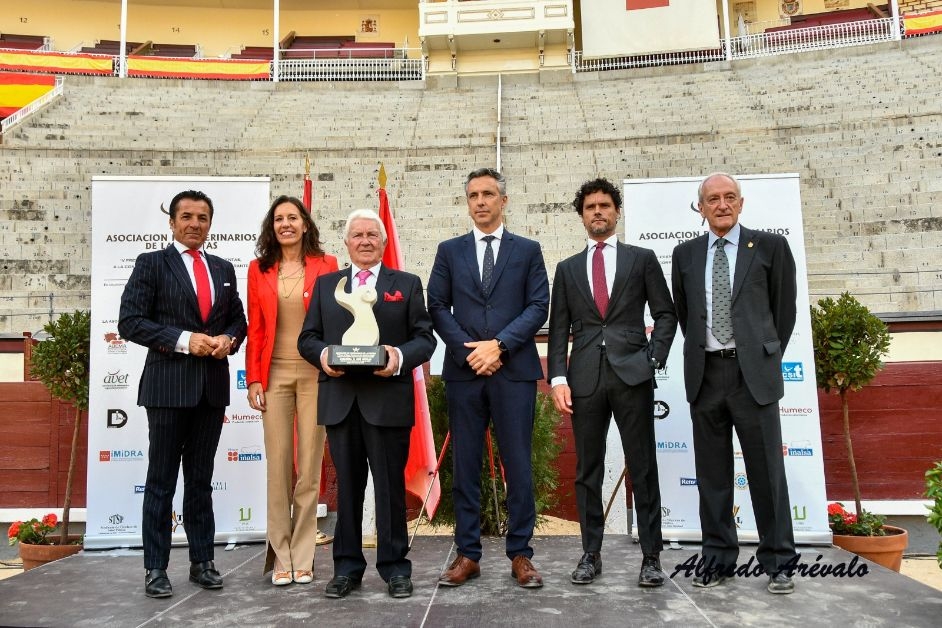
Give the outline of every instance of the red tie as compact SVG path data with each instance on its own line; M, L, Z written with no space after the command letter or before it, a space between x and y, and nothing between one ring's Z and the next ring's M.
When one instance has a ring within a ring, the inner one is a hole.
M201 258L200 251L192 249L187 249L187 253L193 257L193 269L196 282L196 294L202 317L205 323L208 319L212 304L211 289L208 273L205 264Z
M593 293L595 302L601 316L605 317L609 302L609 298L605 272L604 260L602 251L605 246L605 242L597 242L593 256L592 265Z

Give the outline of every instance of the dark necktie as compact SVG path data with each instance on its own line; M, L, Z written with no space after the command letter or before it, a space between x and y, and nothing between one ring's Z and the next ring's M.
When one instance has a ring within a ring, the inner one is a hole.
M729 264L725 249L726 240L720 237L716 242L712 271L712 334L721 343L726 344L733 338L733 332L730 312L731 308L731 294L729 274Z
M606 314L609 302L609 298L605 272L604 260L602 251L605 246L605 242L597 242L593 256L592 265L593 297L599 312L603 319Z
M492 242L496 239L496 236L491 235L487 235L482 238L486 244L483 260L482 281L483 292L488 293L494 270L494 254L492 246Z
M200 251L192 249L187 249L187 253L191 255L193 259L193 270L196 283L196 294L202 318L205 323L208 319L212 305L212 298L209 277L206 266L201 257Z

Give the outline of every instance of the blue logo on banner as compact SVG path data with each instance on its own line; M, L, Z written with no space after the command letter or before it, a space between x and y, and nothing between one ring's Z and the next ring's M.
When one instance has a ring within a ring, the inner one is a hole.
M782 362L782 372L784 381L789 382L797 382L804 381L804 375L803 364L800 362Z
M697 482L696 478L680 477L680 486L696 486Z
M247 389L246 374L246 370L237 370L237 389L242 390Z
M145 491L145 486L143 485L135 485L134 488L134 493L137 494L143 494Z

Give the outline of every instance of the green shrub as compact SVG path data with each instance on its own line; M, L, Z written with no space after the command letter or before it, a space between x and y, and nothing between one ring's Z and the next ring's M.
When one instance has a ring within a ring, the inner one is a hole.
M556 429L560 419L549 396L538 392L532 444L532 462L535 498L538 524L545 519L542 514L556 505L555 489L558 485L558 471L556 467L556 460L562 448L557 439ZM481 534L502 536L506 533L507 519L506 498L499 466L499 446L495 436L492 440L494 447L494 458L499 512L495 512L495 508L491 476L486 444L482 458L481 481ZM429 377L426 381L431 420L437 452L440 452L449 429L448 413L444 382L438 377ZM433 521L434 526L453 526L455 522L454 507L452 495L452 446L449 442L448 452L443 460L439 475L442 493L441 501Z
M926 480L926 497L932 500L932 505L928 507L930 511L927 517L928 522L942 535L942 461L935 463L934 467L930 468L925 474ZM942 569L942 540L938 546L936 555L938 564Z

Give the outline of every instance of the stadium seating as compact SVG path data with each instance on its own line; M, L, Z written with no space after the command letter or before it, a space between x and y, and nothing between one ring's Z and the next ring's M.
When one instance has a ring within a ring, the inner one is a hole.
M695 66L556 75L504 75L500 116L500 165L508 179L507 228L540 240L551 276L557 262L584 246L581 225L569 204L579 183L599 175L612 179L695 176L718 170L742 174L792 172L800 174L811 297L849 290L876 312L942 310L942 284L937 263L942 237L937 208L942 206L942 101L933 87L942 77L942 37L925 37L884 44ZM0 188L0 218L6 270L0 281L6 299L0 303L0 331L39 329L52 307L58 312L89 305L90 178L97 175L159 175L272 176L272 193L300 194L304 159L311 156L315 211L327 251L343 251L339 230L349 210L376 206L376 171L383 162L408 269L426 279L439 241L469 228L461 184L468 170L497 162L498 107L496 75L397 83L262 83L67 77L64 97L2 138L0 171L12 173ZM657 208L625 207L625 219ZM747 224L750 205L747 199L742 221ZM261 214L264 208L239 208Z

